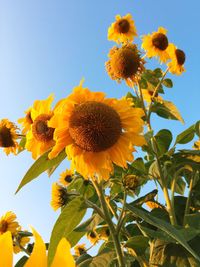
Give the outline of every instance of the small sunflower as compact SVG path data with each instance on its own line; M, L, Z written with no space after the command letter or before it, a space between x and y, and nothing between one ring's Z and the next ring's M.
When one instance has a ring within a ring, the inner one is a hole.
M154 200L150 201L145 202L145 204L151 209L160 208L161 209L165 209L165 207L161 204L158 202Z
M99 237L98 233L94 230L89 232L88 231L87 236L88 240L94 245L98 242L100 238Z
M33 122L31 126L31 130L27 133L27 139L25 147L27 150L32 152L32 155L33 159L36 159L52 147L53 147L54 143L53 137L54 129L50 127L48 127L47 123L51 118L53 114L53 112L51 109L51 104L53 100L53 96L51 95L45 100L36 100L31 110L31 118Z
M86 249L85 244L80 244L82 245L78 245L74 247L75 255L79 257L80 256L86 253Z
M60 178L59 181L62 185L66 186L70 184L72 182L73 178L73 172L70 170L66 169L65 171L60 174Z
M13 246L13 250L15 254L16 254L22 251L21 247L24 247L29 243L30 239L29 237L21 237L16 241L19 243L14 243Z
M19 227L19 225L17 221L16 220L17 217L16 216L12 211L9 211L5 213L0 219L0 235L1 235L6 232L9 231L13 234L14 234L18 231Z
M162 98L158 93L155 94L154 99L152 98L152 97L154 93L154 91L146 89L142 89L142 91L143 99L148 103L150 103L155 99L157 102L162 102L163 99Z
M17 154L17 150L19 146L17 141L18 137L18 129L16 125L8 120L9 119L4 119L0 120L0 147L4 148L4 151L7 155L11 153Z
M99 233L100 240L101 239L107 241L110 236L110 232L109 228L105 226L105 227L100 228L98 233Z
M160 61L160 62L164 63L168 60L170 59L167 49L168 47L168 39L166 35L167 31L167 30L162 27L159 27L157 32L152 32L154 33L143 36L142 40L142 42L143 40L142 47L146 52L146 56L150 58L153 57L159 57Z
M123 43L129 41L133 41L135 36L137 36L137 33L134 21L133 20L131 14L127 14L126 16L122 17L119 15L115 16L116 20L114 23L112 23L108 30L108 40L114 41L118 43Z
M25 111L26 116L23 118L18 119L18 123L22 124L22 133L25 135L31 128L31 126L33 122L31 115L31 106L29 109Z
M135 44L126 44L119 48L115 46L111 49L108 55L110 59L106 62L105 67L106 65L106 70L111 79L120 82L122 79L125 80L128 86L132 86L132 83L136 83L140 78L141 75L144 70L144 64L145 62L141 57L140 53Z
M195 142L193 147L197 150L200 150L200 140L199 140Z
M97 175L101 178L105 179L109 179L109 174L113 172L113 163L124 168L127 168L127 161L132 161L133 157L132 152L135 151L133 145L142 146L145 142L145 138L141 135L143 128L143 111L138 108L133 108L131 101L124 98L120 100L114 99L106 99L104 93L96 92L92 92L80 85L74 88L73 92L69 97L62 101L55 111L53 116L49 123L50 127L55 128L54 136L56 143L49 155L51 159L57 156L59 152L65 149L69 159L72 159L72 170L76 169L76 171L83 175L87 179Z
M177 47L173 44L170 44L167 50L170 57L171 61L167 64L169 68L169 70L172 74L181 75L185 70L184 65L186 57L184 51L181 50L176 48Z
M68 201L69 200L67 191L65 187L58 185L60 184L54 183L53 182L52 189L52 193L51 206L54 210L55 211L60 208L66 205Z

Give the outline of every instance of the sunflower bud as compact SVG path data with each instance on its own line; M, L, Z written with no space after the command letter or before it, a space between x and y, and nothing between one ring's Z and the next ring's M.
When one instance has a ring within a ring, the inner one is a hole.
M142 184L141 183L141 182L139 177L135 175L131 175L133 174L124 176L123 180L123 184L125 188L133 191Z

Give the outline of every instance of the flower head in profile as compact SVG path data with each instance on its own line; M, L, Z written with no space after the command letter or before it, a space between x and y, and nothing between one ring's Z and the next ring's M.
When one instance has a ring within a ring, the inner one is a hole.
M115 80L119 83L122 79L126 81L127 85L131 86L139 80L141 75L144 70L144 64L145 62L141 57L140 53L135 44L126 44L119 48L118 47L114 47L110 50L109 55L109 60L105 63L107 72L111 79Z
M128 14L123 17L122 17L119 15L116 16L116 21L112 23L108 30L108 40L114 41L118 43L123 43L129 41L133 41L135 36L137 36L137 33L134 21L133 20L131 14Z
M18 119L18 124L19 122L22 126L22 133L25 134L31 129L31 126L33 122L31 115L31 106L29 109L25 111L25 115L26 113L25 117Z
M0 121L0 147L4 148L4 152L8 155L8 154L12 153L16 154L19 146L17 141L18 137L18 129L16 125L12 122L11 122L7 119L3 119L1 120Z
M169 45L167 35L166 37L167 30L162 27L160 27L157 32L153 32L152 34L144 35L142 39L143 43L142 42L142 47L146 52L146 56L150 58L153 57L158 57L160 60L160 62L164 63L168 60L170 59L167 49Z
M19 227L19 223L16 221L17 217L16 217L15 213L11 212L13 211L9 211L5 213L0 219L0 235L1 235L6 232L9 231L13 234L14 234L18 231Z
M167 64L169 68L169 70L172 74L181 75L185 70L184 65L186 57L184 51L183 51L179 49L173 44L169 44L168 50L167 50L170 57L171 61Z
M53 112L51 108L51 104L53 100L53 96L51 95L45 100L37 100L35 101L31 110L31 120L32 118L31 130L29 131L28 132L26 137L27 139L25 147L28 151L32 152L32 156L35 160L36 159L41 155L51 148L54 144L55 143L53 139L54 128L48 127L48 122L51 118L53 116Z
M86 253L86 249L85 244L79 244L81 245L77 245L74 247L75 255L79 257L80 256Z
M127 168L127 161L132 161L133 157L134 145L139 146L143 145L145 142L144 138L141 134L143 129L143 111L138 108L133 108L131 102L126 99L107 99L104 93L98 92L92 92L81 85L75 87L72 94L61 102L54 111L54 115L48 124L55 129L54 136L56 143L49 155L49 158L55 158L64 148L69 159L72 161L72 170L77 169L75 170L87 179L97 176L103 179L109 179L109 174L113 172L113 163L124 168Z
M56 183L53 183L52 188L52 193L51 206L55 211L60 208L64 206L68 203L69 197L68 192L67 194L67 189L64 187Z
M93 231L91 231L87 233L87 237L90 242L95 245L99 240L100 238L98 234L94 229Z
M65 171L60 174L60 178L59 181L62 185L66 186L70 184L72 182L73 178L73 172L70 170L66 169Z

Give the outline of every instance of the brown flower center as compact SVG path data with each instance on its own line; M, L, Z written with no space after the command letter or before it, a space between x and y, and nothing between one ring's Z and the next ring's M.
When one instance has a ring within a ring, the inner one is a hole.
M122 129L120 118L117 112L111 107L103 103L94 101L88 101L84 103L76 106L75 107L69 120L69 131L72 138L77 146L84 150L91 152L98 152L103 151L109 148L115 144L121 135Z
M115 25L115 30L116 28L117 32L122 33L123 33L123 34L128 32L130 28L130 26L129 22L125 19L120 19Z
M66 175L65 180L68 184L69 183L72 182L72 176L70 175Z
M168 46L168 39L166 35L162 33L156 33L153 38L152 41L153 45L160 50L164 51Z
M0 147L5 147L5 148L14 146L15 145L14 143L10 129L5 126L4 126L0 128Z
M93 231L90 232L90 237L92 238L96 238L96 233Z
M50 121L51 116L46 114L40 114L34 121L32 127L32 131L34 136L38 141L43 142L47 142L53 140L53 138L54 128L48 127L47 123L49 119Z
M183 65L185 62L185 58L186 60L185 54L182 50L178 49L176 49L175 52L178 64L181 65Z
M66 189L64 187L60 187L59 190L59 202L60 206L63 206L67 204L69 200L69 196Z
M0 233L5 233L6 232L8 227L8 223L7 222L3 220L0 224Z
M127 46L119 49L113 54L110 61L111 67L113 71L115 76L119 78L127 79L136 74L140 66L140 56L135 46L127 47Z

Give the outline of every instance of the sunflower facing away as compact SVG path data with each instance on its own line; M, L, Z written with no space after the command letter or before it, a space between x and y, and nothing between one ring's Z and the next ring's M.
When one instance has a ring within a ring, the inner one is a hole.
M177 47L173 44L169 44L168 50L167 50L169 54L171 61L167 64L169 68L169 70L172 74L181 75L185 70L184 65L186 57L184 52L182 50L175 48Z
M150 58L153 57L159 57L160 61L160 62L164 63L168 60L170 59L169 55L167 51L168 45L168 39L166 35L167 31L167 30L162 27L159 27L157 32L153 32L152 34L144 35L142 39L143 43L142 42L142 47L146 52L146 56Z
M35 160L36 159L41 155L51 148L54 144L55 143L53 139L54 128L48 127L47 123L51 118L53 114L53 112L51 109L51 104L53 100L53 96L51 95L45 100L36 100L31 110L31 117L32 121L31 128L28 132L26 137L27 139L25 147L27 150L32 152L32 156Z
M119 83L122 79L126 81L127 85L131 86L139 80L142 72L144 71L144 64L145 62L141 57L140 53L135 44L127 44L125 45L124 45L120 48L116 47L116 46L111 49L108 55L110 59L105 63L107 73L109 74L110 78L117 81Z
M127 14L126 16L122 17L119 15L115 16L116 20L114 23L112 23L108 30L108 40L117 42L118 43L122 42L123 43L129 41L133 41L135 36L137 36L137 33L134 21L133 20L131 14Z
M51 207L56 211L57 209L62 207L66 205L68 201L68 196L67 189L65 187L58 185L60 184L54 183L53 182L52 188L52 192Z
M0 219L0 235L1 235L6 232L9 231L13 234L14 234L18 231L19 227L19 225L17 221L16 220L17 217L16 216L12 211L9 211L5 213Z
M12 153L16 154L19 146L17 141L18 137L17 129L18 131L18 129L16 125L8 120L9 119L4 119L0 120L0 147L4 148L4 152L8 155L8 154Z
M144 144L144 138L141 134L143 129L143 121L141 118L143 115L143 111L137 108L133 108L130 101L126 99L116 100L118 99L106 99L104 93L100 92L92 92L88 89L82 87L82 82L80 85L74 88L73 93L59 104L55 110L54 115L50 121L48 126L55 128L54 137L56 143L49 155L51 159L55 157L64 149L65 149L69 159L72 159L72 169L83 175L86 179L91 178L97 175L101 178L105 179L109 179L109 174L113 172L113 163L124 168L127 168L127 161L132 161L133 157L132 152L135 151L134 145L140 146Z
M72 182L73 178L73 172L70 170L66 169L65 171L60 174L60 178L59 181L62 185L66 186L70 184Z
M85 244L79 244L81 245L77 245L74 247L75 255L79 257L80 256L88 252L86 250Z

